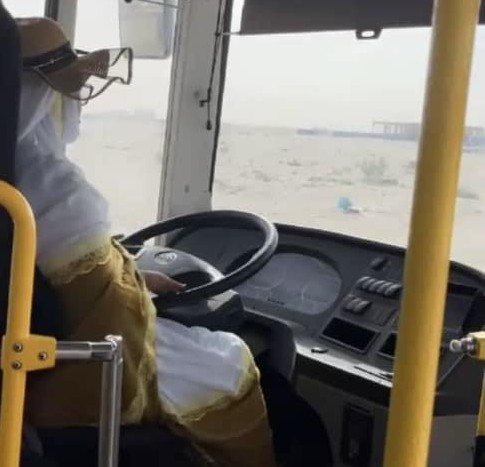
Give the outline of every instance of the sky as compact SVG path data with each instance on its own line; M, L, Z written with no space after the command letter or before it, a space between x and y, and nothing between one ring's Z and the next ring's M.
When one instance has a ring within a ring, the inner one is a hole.
M233 36L231 41L223 116L224 122L238 124L301 127L324 127L354 130L369 130L374 120L420 121L429 49L430 29L415 29L410 30L386 30L378 40L358 41L352 32L257 36ZM171 60L136 60L134 66L134 82L129 88L119 87L104 95L88 106L86 112L140 110L153 112L164 118L167 109L170 78ZM79 0L76 46L88 49L119 45L118 0ZM485 27L478 31L468 114L468 125L485 125ZM17 15L43 14L43 0L5 0L5 4Z

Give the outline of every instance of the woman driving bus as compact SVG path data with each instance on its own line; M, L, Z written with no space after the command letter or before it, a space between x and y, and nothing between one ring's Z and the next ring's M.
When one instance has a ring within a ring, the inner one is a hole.
M75 141L79 133L80 107L104 92L113 83L130 84L132 53L130 49L100 50L90 53L74 51L59 24L47 18L17 19L21 40L23 63L22 88L15 168L17 186L32 206L37 226L37 265L61 300L63 338L75 341L97 341L109 334L118 334L124 337L124 366L122 396L122 422L126 424L153 422L163 423L201 448L221 466L268 467L276 465L274 446L288 450L289 433L271 433L266 404L275 415L271 421L294 431L293 421L307 425L309 431L301 430L300 454L296 465L332 465L325 429L318 417L289 418L292 401L302 415L310 412L297 398L287 397L280 391L278 400L265 400L260 381L260 372L247 345L237 335L195 327L190 328L169 320L158 318L149 293L180 292L185 286L157 272L139 271L133 259L121 245L111 238L108 203L65 155L64 146ZM96 425L99 412L101 372L99 367L84 363L64 363L51 371L36 375L29 388L27 403L27 420L36 427ZM275 379L263 374L262 380L277 390ZM61 100L62 118L53 117L56 106ZM278 404L286 404L287 412L276 414ZM307 451L308 461L301 457L301 451Z
M131 75L131 51L127 49L114 51L102 50L79 57L72 49L62 30L55 22L43 17L17 20L20 33L24 67L16 160L16 185L31 204L37 224L38 247L37 265L55 290L62 304L64 334L68 340L101 340L107 334L121 334L125 341L122 398L122 421L129 424L161 420L202 447L223 466L275 466L271 436L257 368L248 347L236 335L197 328L189 328L174 322L157 318L148 290L157 293L179 290L184 286L158 273L139 273L132 258L110 235L109 206L100 193L85 179L83 174L64 154L64 144L74 141L78 134L80 104L87 102L100 94L113 82L129 83ZM34 426L64 426L97 423L99 410L100 368L89 364L69 364L61 365L35 379L29 392L27 417ZM56 97L61 95L63 103L62 124L57 127L51 113ZM126 75L113 75L124 66Z

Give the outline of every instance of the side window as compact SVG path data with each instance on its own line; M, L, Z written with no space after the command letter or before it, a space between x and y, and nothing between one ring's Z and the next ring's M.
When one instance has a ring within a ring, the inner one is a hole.
M44 16L45 4L45 0L4 0L3 3L12 16L17 17L40 16Z

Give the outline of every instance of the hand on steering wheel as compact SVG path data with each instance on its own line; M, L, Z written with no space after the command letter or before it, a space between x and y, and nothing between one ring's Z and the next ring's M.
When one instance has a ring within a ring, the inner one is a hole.
M211 211L172 218L150 226L124 238L122 242L127 248L136 249L136 260L140 271L149 271L147 284L153 293L158 294L154 301L158 309L183 305L195 302L218 295L238 285L258 272L269 260L276 250L278 243L278 234L275 226L263 218L253 214L235 211ZM224 275L212 265L200 258L185 252L166 247L144 246L147 240L178 230L188 228L205 228L207 227L225 227L244 228L259 232L261 239L260 245L250 259L236 269ZM203 283L184 288L181 283L171 278L187 276L194 273L204 276L207 280ZM163 273L157 277L152 274Z
M142 271L147 287L149 291L157 295L169 293L178 293L183 291L187 286L171 278L165 274L160 272L154 271Z

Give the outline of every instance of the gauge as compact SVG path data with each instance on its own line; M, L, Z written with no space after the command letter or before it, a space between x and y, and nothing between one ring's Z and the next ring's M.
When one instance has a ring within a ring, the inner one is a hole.
M339 296L341 285L341 280L340 276L333 266L316 257L292 252L277 253L262 270L236 289L244 296L267 301L303 314L312 315L321 313L329 309Z

